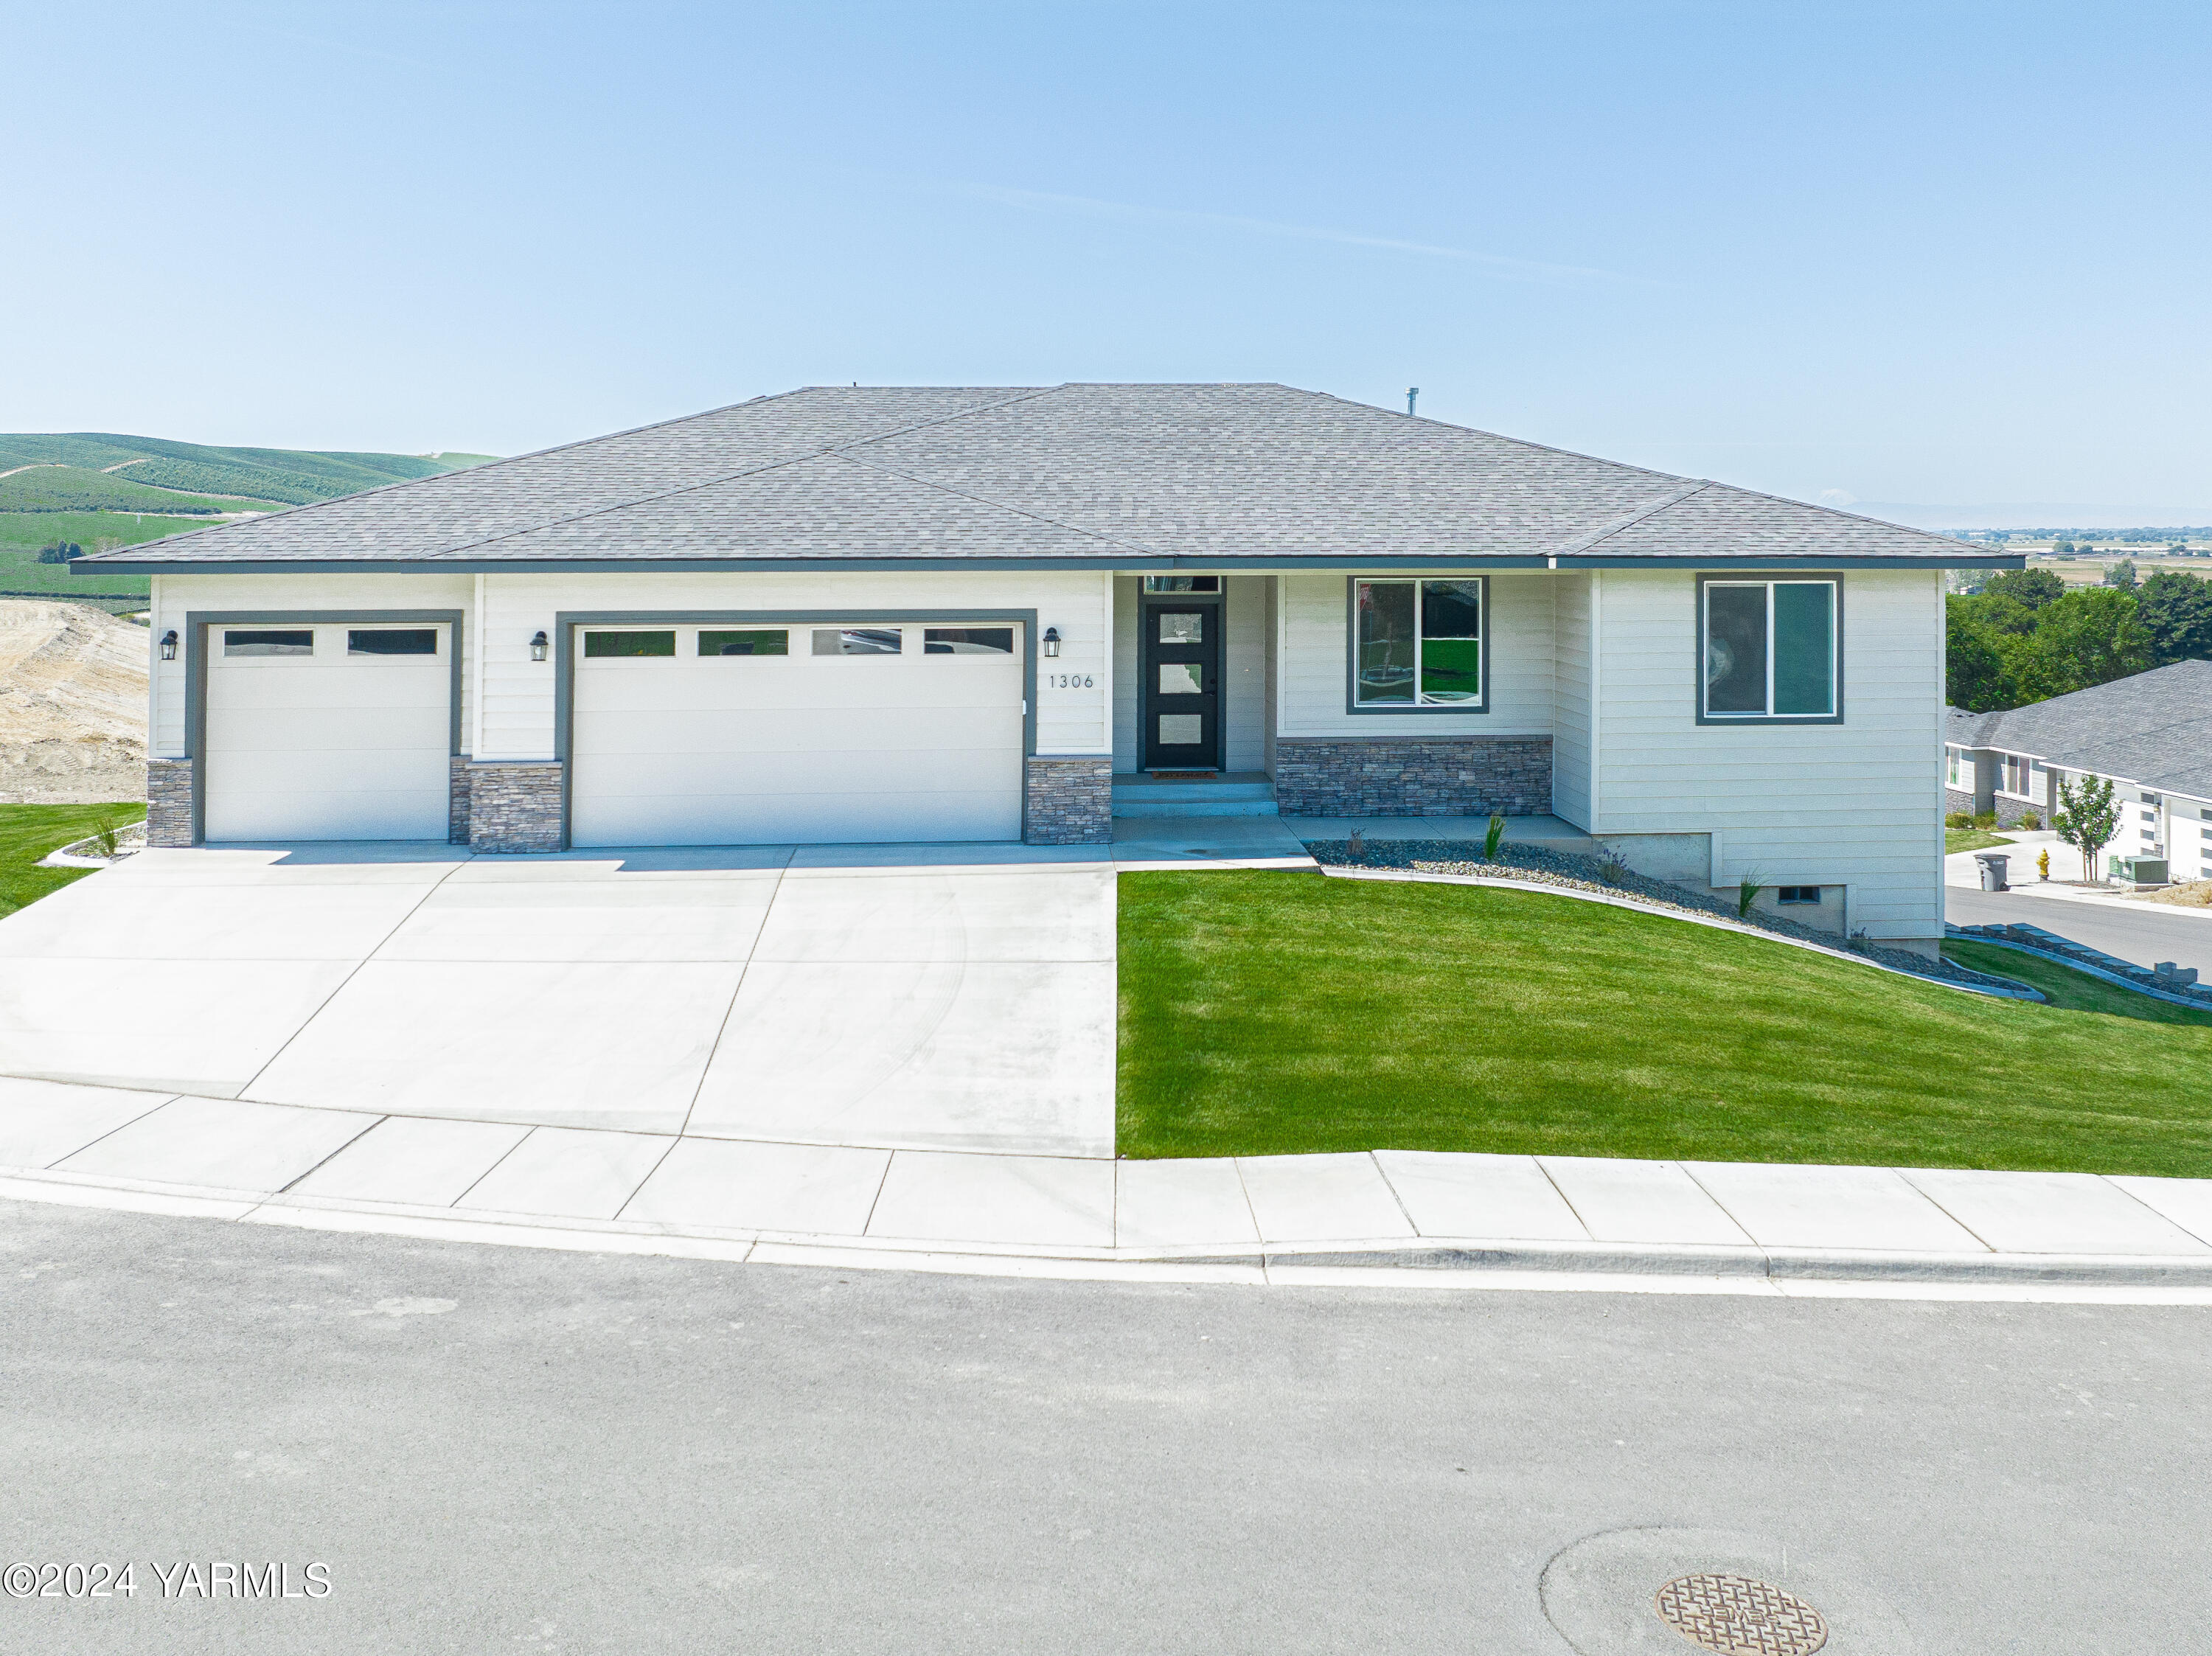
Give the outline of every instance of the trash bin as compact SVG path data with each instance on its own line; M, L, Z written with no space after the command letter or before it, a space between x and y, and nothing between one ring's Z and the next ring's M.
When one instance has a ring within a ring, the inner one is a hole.
M1975 854L1980 874L1980 889L1985 891L2004 891L2009 889L2006 879L2008 854L2002 853L1979 852Z

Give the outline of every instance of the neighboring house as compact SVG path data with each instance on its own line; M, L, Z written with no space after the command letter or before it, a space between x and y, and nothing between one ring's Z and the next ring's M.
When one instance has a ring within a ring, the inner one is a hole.
M1109 839L1115 776L1239 773L1288 815L1557 813L1661 877L1785 888L1811 922L1932 949L1940 937L1943 566L2023 562L1905 528L1269 385L1065 385L1055 388L815 388L133 548L76 565L154 572L151 834L154 842L437 836L504 852L644 844Z
M2118 830L2106 855L2165 857L2173 879L2212 878L2212 661L2186 660L2015 709L1979 714L1948 708L1945 759L1948 810L1996 813L2001 826L2016 826L2032 810L2047 825L2059 804L2058 783L2094 775L2112 779L2121 810Z

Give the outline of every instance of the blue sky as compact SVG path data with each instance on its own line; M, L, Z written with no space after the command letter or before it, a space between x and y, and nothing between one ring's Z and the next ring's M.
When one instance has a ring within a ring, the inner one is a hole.
M7 9L9 191L0 285L11 332L0 378L0 430L102 429L284 446L518 452L805 384L1276 379L1394 407L1418 384L1422 414L1808 499L1834 490L1863 502L2084 503L2212 521L2211 21L2203 5L1202 4L59 6Z

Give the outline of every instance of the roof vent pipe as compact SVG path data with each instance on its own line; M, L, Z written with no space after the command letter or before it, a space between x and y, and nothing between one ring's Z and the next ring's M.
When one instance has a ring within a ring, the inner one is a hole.
M1407 392L1407 413L1409 417L1413 416L1415 410L1415 402L1419 391L1419 387L1409 387Z

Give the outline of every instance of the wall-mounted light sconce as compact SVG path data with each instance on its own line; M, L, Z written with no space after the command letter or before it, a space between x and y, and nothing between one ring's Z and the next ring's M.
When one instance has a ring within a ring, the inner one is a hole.
M542 662L546 659L549 645L548 634L542 629L536 633L531 641L531 658L533 662Z
M164 661L173 661L176 658L179 639L177 632L172 628L165 633L160 642L161 658Z
M1056 628L1048 627L1043 634L1042 649L1044 656L1048 658L1057 658L1060 653L1061 639Z

